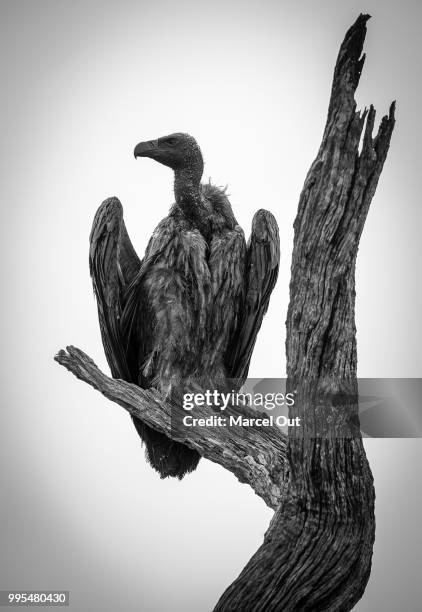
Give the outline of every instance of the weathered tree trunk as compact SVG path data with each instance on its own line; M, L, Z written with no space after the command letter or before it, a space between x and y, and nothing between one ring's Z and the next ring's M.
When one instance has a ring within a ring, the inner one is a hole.
M394 123L394 105L382 122L377 137L372 139L375 111L357 113L354 96L364 61L361 55L368 17L361 15L346 35L337 60L326 127L320 149L305 181L295 225L286 343L288 384L290 390L297 390L297 399L289 414L301 418L302 428L290 428L287 453L290 472L281 504L274 517L261 547L219 601L216 610L281 610L285 611L350 610L362 595L369 577L375 528L373 481L358 428L356 334L354 318L355 284L355 265L359 240L370 204L387 152ZM366 118L366 124L360 156L359 143Z
M362 443L358 424L356 333L354 320L355 266L359 241L366 217L387 153L394 124L394 104L382 120L376 137L372 138L375 114L373 107L362 113L357 112L354 96L364 61L361 57L368 16L361 15L347 33L337 59L326 127L320 149L305 181L296 218L286 342L288 386L297 395L289 416L301 418L301 427L291 427L288 439L277 429L257 428L236 434L237 428L214 428L212 444L206 430L195 428L187 440L185 427L171 427L178 419L170 420L171 411L179 409L164 402L158 394L105 376L85 354L70 346L55 357L58 362L148 424L197 450L204 456L232 471L243 482L247 482L276 511L262 545L217 603L215 612L240 611L350 611L362 595L369 577L375 529L373 480ZM361 152L358 147L363 133Z

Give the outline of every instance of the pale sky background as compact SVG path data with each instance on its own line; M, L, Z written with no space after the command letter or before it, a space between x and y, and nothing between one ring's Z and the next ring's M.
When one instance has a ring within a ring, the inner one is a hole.
M422 216L420 201L421 7L417 1L313 2L266 1L192 1L1 1L0 59L2 80L0 157L2 174L2 255L3 267L2 322L1 567L0 589L70 589L74 611L207 612L261 543L272 513L252 491L223 469L203 460L195 473L181 482L161 481L149 467L128 415L53 362L53 354L68 343L86 350L107 372L88 269L88 237L95 209L108 196L117 195L123 203L127 227L140 256L151 233L172 202L171 171L151 161L132 159L135 143L176 131L187 131L197 138L205 159L205 178L228 187L235 214L248 234L254 210L265 206L276 215L280 227L282 259L279 281L257 343L250 376L273 377L285 375L284 345L293 223L301 187L320 142L325 121L334 64L342 37L361 11L371 13L365 47L367 59L356 99L361 107L374 103L380 118L397 98L397 123L389 155L363 233L357 266L357 311L359 374L363 377L420 377L422 373L420 313L422 309L420 236ZM421 440L367 440L365 444L374 474L377 497L377 530L372 577L356 611L417 612L422 595L419 470Z

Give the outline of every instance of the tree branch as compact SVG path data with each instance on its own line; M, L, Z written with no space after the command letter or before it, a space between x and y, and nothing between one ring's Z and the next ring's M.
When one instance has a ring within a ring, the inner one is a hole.
M156 390L145 390L135 385L119 379L112 379L101 372L91 358L78 348L69 345L66 350L61 350L54 359L81 380L89 384L110 400L120 405L132 415L139 418L151 427L196 450L204 457L224 467L236 475L240 482L249 484L260 497L271 507L275 509L280 503L282 486L285 473L286 436L279 428L259 427L232 428L218 427L212 436L208 427L195 426L188 428L183 425L183 417L187 414L181 406L168 402ZM229 405L224 412L225 417L243 415L259 416L244 406L241 410ZM195 406L195 418L205 418L210 416L208 407Z

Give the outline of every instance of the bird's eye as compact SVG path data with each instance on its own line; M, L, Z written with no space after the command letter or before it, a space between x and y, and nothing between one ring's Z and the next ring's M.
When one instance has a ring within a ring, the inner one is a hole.
M172 138L168 138L165 143L169 145L172 146L176 145L177 141L177 139L173 137Z

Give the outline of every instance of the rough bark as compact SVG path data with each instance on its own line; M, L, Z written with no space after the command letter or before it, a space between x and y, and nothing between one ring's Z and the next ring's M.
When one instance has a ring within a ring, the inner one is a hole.
M364 62L361 56L368 16L361 15L346 35L336 63L327 121L320 149L305 181L294 226L295 230L286 341L288 388L297 390L297 399L289 415L302 418L302 428L290 428L287 452L289 475L282 501L265 536L264 542L237 579L222 596L214 610L295 611L350 611L363 594L370 572L375 529L373 480L360 436L357 405L355 303L355 265L359 241L366 217L387 153L394 124L394 103L388 116L382 119L377 136L372 138L375 115L373 107L363 113L357 112L354 96ZM360 154L359 144L363 128L364 134Z
M174 426L170 414L178 408L165 402L155 393L105 376L85 354L72 346L56 355L56 360L111 399L152 426L197 450L205 457L224 466L249 485L276 511L261 546L235 581L220 598L214 611L350 611L363 594L370 572L375 529L373 480L360 436L357 407L357 361L354 313L355 291L355 266L359 241L369 207L387 154L394 125L394 103L381 122L377 135L372 137L375 115L373 107L361 113L356 111L354 96L364 62L361 56L368 16L361 15L347 33L337 58L326 126L318 154L310 169L301 194L295 228L286 341L288 388L296 391L296 401L290 410L290 417L300 416L302 427L290 428L288 440L277 430L262 429L214 428L211 438L210 430L195 428L186 438L186 428Z

